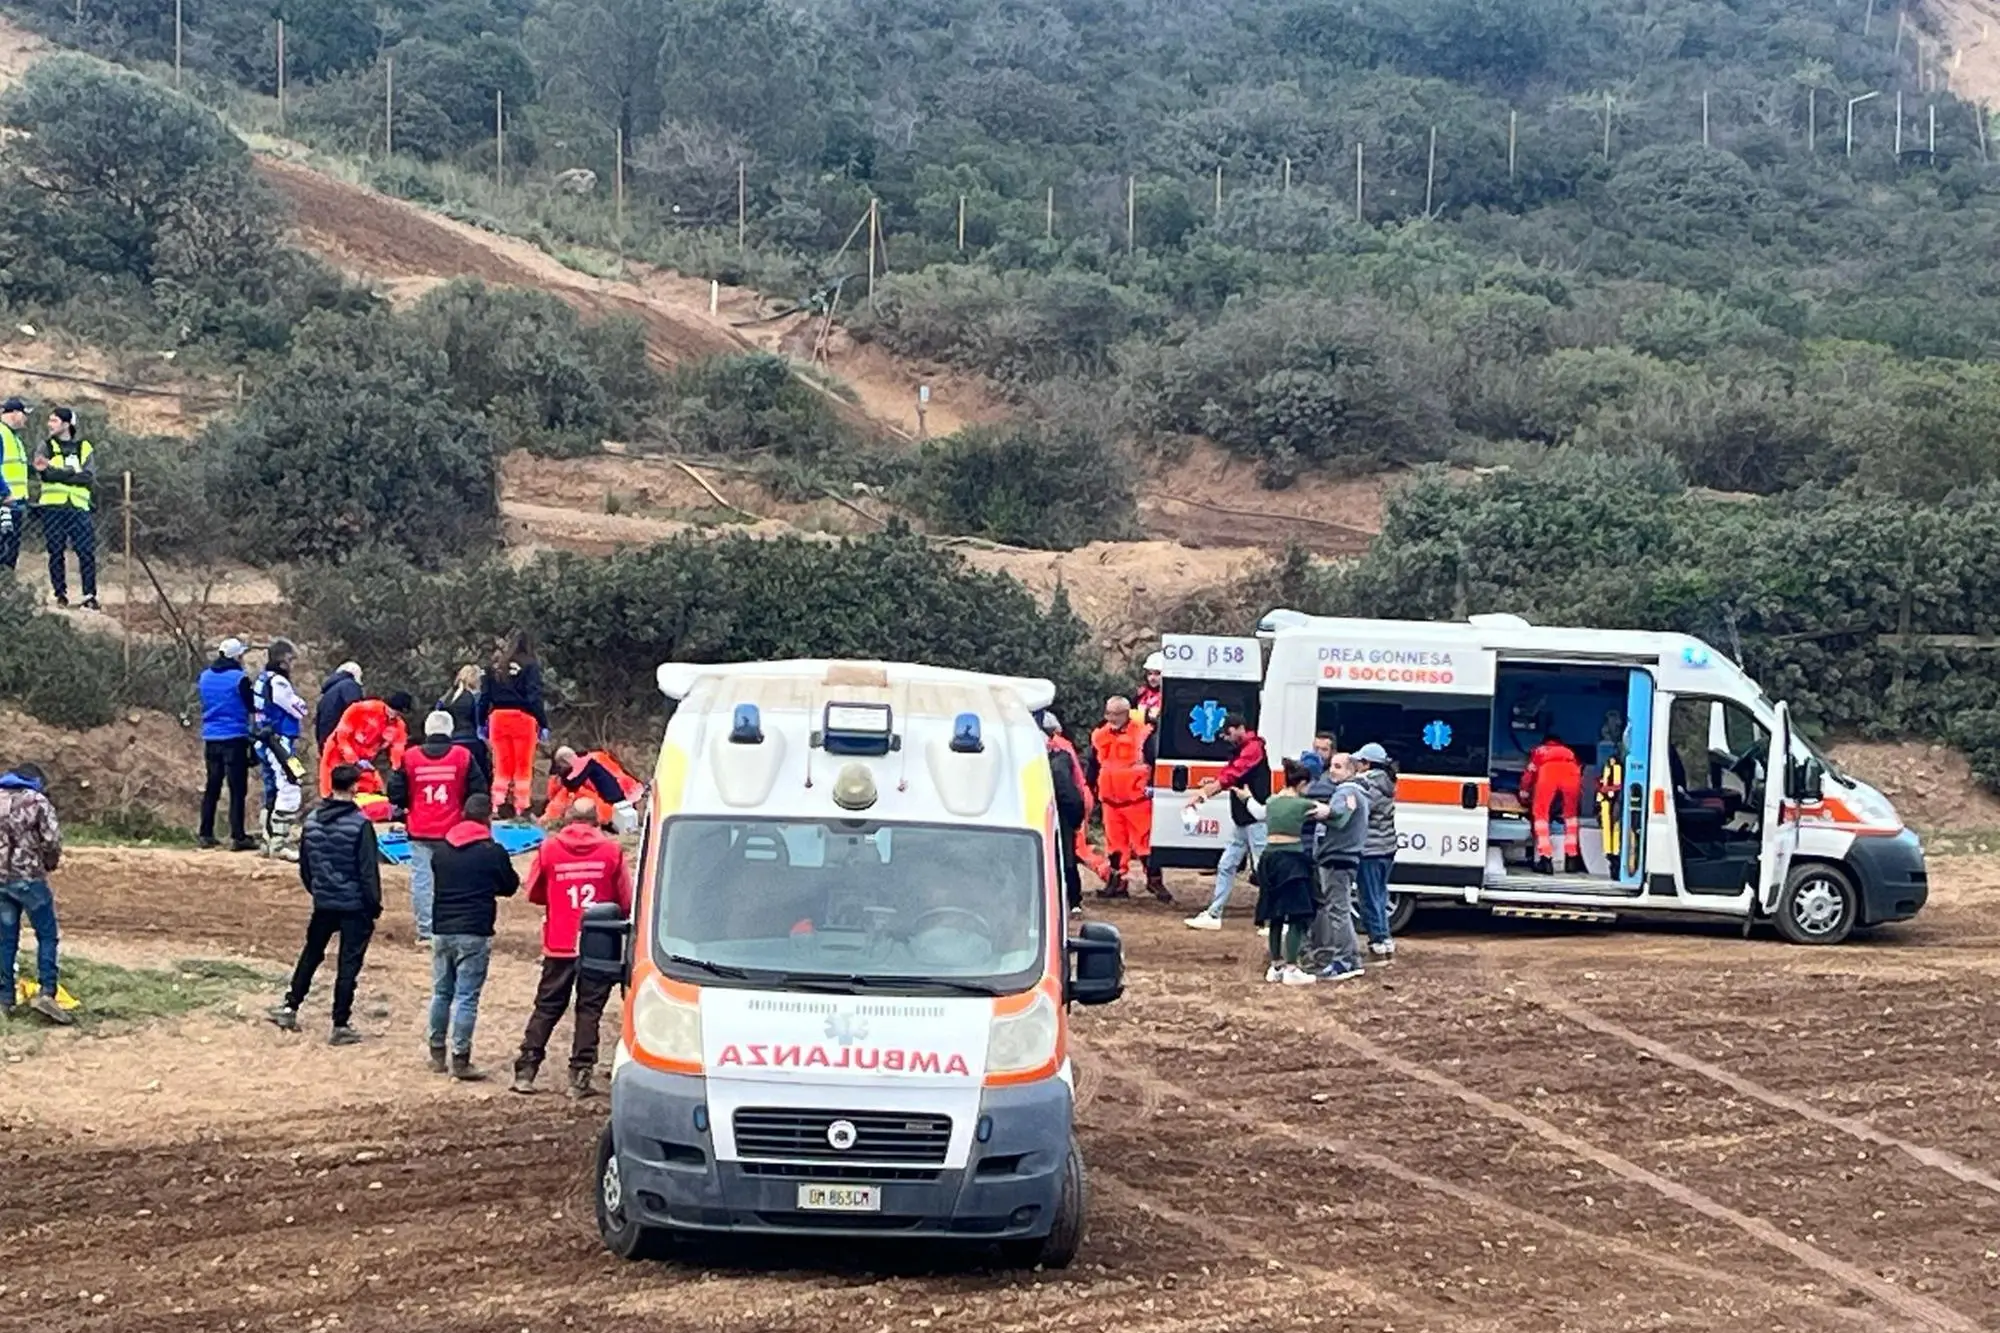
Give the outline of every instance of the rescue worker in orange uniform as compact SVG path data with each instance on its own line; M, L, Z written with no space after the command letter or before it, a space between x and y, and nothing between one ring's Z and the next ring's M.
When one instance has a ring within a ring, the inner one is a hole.
M1126 878L1134 862L1146 867L1146 889L1163 902L1173 901L1158 870L1150 864L1152 819L1151 776L1155 753L1153 729L1133 715L1131 702L1120 695L1107 700L1104 723L1091 736L1095 792L1103 813L1110 874L1100 895L1109 898L1129 897Z
M408 742L407 726L401 715L411 708L410 695L399 692L386 699L364 698L348 706L322 748L319 767L321 796L331 795L333 769L351 763L362 770L358 791L363 794L385 794L386 785L385 773L399 768Z
M1163 705L1163 674L1165 663L1164 653L1156 652L1148 657L1144 665L1144 682L1136 697L1135 708L1141 721L1153 729L1158 727Z
M1536 872L1554 874L1554 847L1550 824L1559 819L1564 829L1564 873L1577 874L1586 872L1580 851L1582 769L1574 752L1551 731L1531 754L1520 784L1521 799L1531 810L1537 851Z

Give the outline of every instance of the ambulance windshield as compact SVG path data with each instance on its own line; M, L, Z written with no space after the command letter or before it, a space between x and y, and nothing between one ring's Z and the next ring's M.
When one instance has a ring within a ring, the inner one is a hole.
M1030 832L988 828L848 821L682 818L668 822L661 852L656 929L664 967L693 981L910 993L929 989L1018 991L1039 978L1045 952L1042 850Z

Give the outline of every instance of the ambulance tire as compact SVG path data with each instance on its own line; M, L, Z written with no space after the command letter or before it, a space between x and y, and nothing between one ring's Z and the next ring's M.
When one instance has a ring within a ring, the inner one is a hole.
M600 1135L593 1184L596 1217L601 1239L610 1253L629 1261L655 1261L669 1258L674 1248L672 1234L664 1229L641 1226L630 1219L624 1209L623 1184L620 1178L611 1125L607 1124Z
M1079 1146L1073 1136L1068 1147L1063 1180L1053 1226L1046 1237L1001 1243L1002 1257L1010 1267L1058 1270L1069 1268L1079 1250L1084 1236L1087 1211L1087 1178Z
M1845 942L1859 917L1860 897L1852 880L1841 868L1825 862L1799 861L1791 866L1773 918L1780 935L1788 942L1803 945L1833 945Z
M1389 895L1389 916L1391 935L1399 935L1405 933L1416 914L1418 903L1417 895L1392 890Z

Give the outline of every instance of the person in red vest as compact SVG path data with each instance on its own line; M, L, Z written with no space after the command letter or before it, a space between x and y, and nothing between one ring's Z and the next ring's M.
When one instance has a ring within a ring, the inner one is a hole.
M451 713L439 709L426 716L424 743L406 751L388 781L388 794L391 804L404 810L411 857L410 893L419 944L431 940L435 884L433 860L437 848L456 825L465 821L465 802L470 795L486 790L487 777L468 748L452 740L453 722Z
M398 691L387 699L364 698L345 708L339 722L323 746L320 761L320 787L323 798L331 794L333 769L349 763L362 771L359 793L384 794L386 787L381 764L386 750L386 770L393 772L400 764L409 739L403 716L411 707L410 695Z
M1565 873L1578 874L1586 872L1580 852L1581 799L1582 772L1575 753L1551 731L1531 754L1520 783L1519 794L1531 811L1537 851L1536 872L1554 874L1552 822L1559 819L1564 828Z
M538 851L527 880L529 902L545 907L541 979L514 1070L513 1092L531 1094L551 1036L574 996L576 1010L570 1062L569 1094L575 1099L592 1096L601 1020L614 983L581 974L578 958L584 912L595 903L614 903L629 916L633 902L633 883L622 847L599 827L601 814L595 799L583 798L570 805L564 825Z

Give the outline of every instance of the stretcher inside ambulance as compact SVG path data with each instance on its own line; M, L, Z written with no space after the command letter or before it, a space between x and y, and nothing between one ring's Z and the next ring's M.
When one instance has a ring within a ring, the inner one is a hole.
M1176 865L1201 860L1200 838L1168 828L1161 815L1185 803L1172 789L1205 776L1173 729L1226 693L1258 724L1275 761L1328 732L1345 751L1373 742L1386 748L1396 772L1398 851L1391 878L1395 924L1400 929L1422 901L1450 900L1518 914L1607 919L1623 914L1686 914L1769 922L1796 943L1835 943L1855 929L1911 918L1926 902L1927 876L1920 844L1883 795L1830 762L1738 666L1699 640L1681 635L1534 626L1514 616L1481 616L1460 624L1335 619L1278 610L1263 620L1257 640L1167 640L1168 682L1154 841ZM1210 683L1193 659L1210 660L1223 642L1269 652L1252 709L1239 668Z
M657 1255L690 1231L734 1231L798 1237L916 1235L995 1243L1011 1262L1064 1266L1083 1235L1085 1189L1067 1044L1067 1005L1106 1003L1122 992L1122 951L1115 929L1095 922L1067 941L1048 750L1032 711L1052 702L1050 683L900 664L816 662L661 667L660 687L676 704L650 793L642 877L631 923L605 908L586 915L582 966L630 985L597 1167L599 1229L608 1248L627 1257Z

